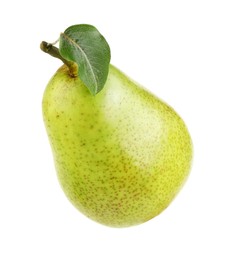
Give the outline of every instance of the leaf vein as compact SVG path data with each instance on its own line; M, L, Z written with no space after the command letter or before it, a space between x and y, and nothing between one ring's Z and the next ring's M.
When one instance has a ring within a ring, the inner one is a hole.
M98 87L97 81L93 70L88 58L84 50L71 38L64 33L61 34L64 35L65 39L66 37L68 41L69 41L76 46L77 46L77 47L81 52L85 58L85 60L86 60L92 74L94 81L96 90L94 91L97 91Z

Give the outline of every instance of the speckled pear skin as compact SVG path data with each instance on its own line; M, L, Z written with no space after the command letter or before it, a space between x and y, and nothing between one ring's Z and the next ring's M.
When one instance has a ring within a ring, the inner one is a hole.
M185 124L172 108L131 80L114 66L110 65L108 78L103 90L95 96L91 95L79 78L71 78L64 64L55 74L48 84L43 96L43 113L44 121L52 149L59 181L66 195L73 205L90 218L105 225L115 227L125 227L139 224L148 221L163 211L170 203L181 188L188 176L190 169L192 157L192 146L191 139Z

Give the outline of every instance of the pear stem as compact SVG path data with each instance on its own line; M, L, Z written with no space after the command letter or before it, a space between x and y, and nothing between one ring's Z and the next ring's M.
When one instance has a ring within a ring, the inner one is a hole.
M69 73L71 77L77 77L78 73L78 67L76 63L71 61L69 61L63 58L59 52L59 49L57 47L53 46L53 44L42 41L40 45L40 49L44 52L47 53L52 56L61 60L64 64L68 66L69 70Z

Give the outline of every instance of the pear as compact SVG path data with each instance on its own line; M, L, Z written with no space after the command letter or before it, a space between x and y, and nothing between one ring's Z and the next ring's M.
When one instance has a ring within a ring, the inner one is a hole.
M192 142L188 131L183 121L172 108L139 85L115 67L110 64L107 80L102 91L95 96L91 95L89 91L79 77L70 77L67 65L62 65L49 82L43 96L43 116L53 153L58 179L64 192L73 205L89 218L102 224L113 227L126 227L140 224L149 220L161 213L170 204L185 182L190 170L192 158Z

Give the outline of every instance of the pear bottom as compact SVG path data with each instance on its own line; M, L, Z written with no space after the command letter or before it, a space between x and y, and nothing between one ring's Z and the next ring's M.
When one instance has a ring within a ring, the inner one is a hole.
M173 109L164 102L150 93L115 67L110 65L108 78L103 90L95 96L91 95L79 78L71 78L64 64L55 74L47 85L43 98L43 112L44 122L52 149L59 182L66 195L73 205L88 217L102 224L113 227L125 227L143 223L161 213L172 201L183 185L189 174L192 158L192 142L188 131L183 121Z

